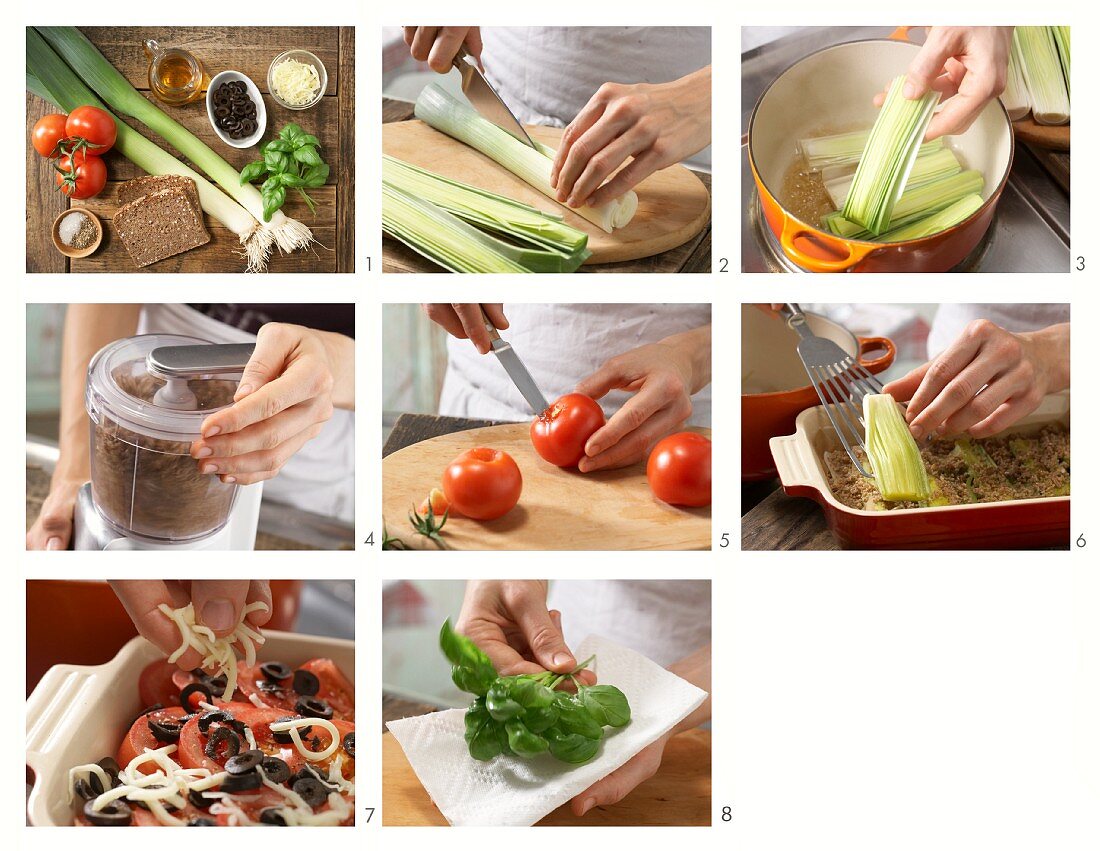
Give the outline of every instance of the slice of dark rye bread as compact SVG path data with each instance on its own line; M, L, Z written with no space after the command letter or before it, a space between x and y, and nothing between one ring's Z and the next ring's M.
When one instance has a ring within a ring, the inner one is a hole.
M207 243L210 236L186 191L178 187L172 187L141 196L120 208L114 216L113 223L127 250L137 266L143 267Z
M192 178L186 176L168 174L170 175L149 175L127 181L119 186L117 202L120 207L132 202L145 195L168 188L178 187L186 191L196 211L201 215L201 204L195 182Z

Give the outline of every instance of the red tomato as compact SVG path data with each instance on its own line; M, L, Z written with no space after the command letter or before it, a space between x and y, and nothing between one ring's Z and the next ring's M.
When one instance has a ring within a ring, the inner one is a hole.
M335 719L354 720L355 703L354 698L354 687L331 659L311 659L298 668L311 672L318 678L319 688L316 697L325 701L332 707ZM284 710L284 714L295 714L297 701L300 696L293 688L293 675L280 680L271 681L266 678L258 665L252 667L240 666L238 673L238 689L247 697L254 694L267 706Z
M443 516L449 509L450 505L443 491L438 488L432 488L429 494L419 506L418 513L423 516L427 514L430 507L434 516L438 518Z
M681 432L667 437L658 442L650 454L647 465L647 477L651 490L657 498L669 504L688 506L705 506L711 503L711 466L712 442L700 434L689 432Z
M138 687L141 704L146 707L160 704L164 706L179 705L180 701L179 697L180 689L174 682L174 676L180 669L164 660L160 660L151 663L145 667L140 675Z
M582 394L573 393L562 396L534 420L531 425L531 439L536 452L546 461L560 467L575 467L584 456L584 448L587 441L605 422L603 411L593 399Z
M467 517L478 520L492 520L501 517L513 508L519 500L522 487L522 477L519 467L511 456L501 451L484 447L478 447L469 450L456 458L444 471L442 485L447 500L456 511Z
M82 151L61 157L57 164L55 178L57 185L64 194L75 199L86 199L94 196L103 190L107 179L106 167L98 156L91 156Z
M32 143L37 152L44 157L54 156L59 142L66 137L66 116L62 114L50 114L39 119L34 126L32 133Z
M149 721L180 719L188 714L181 706L171 706L141 716L134 722L120 746L116 759L120 767L124 767L148 748L156 749L163 747L168 743L159 741L150 730ZM149 763L142 766L140 770L147 774L153 773L157 767Z
M91 155L101 156L111 149L116 140L117 130L114 118L107 112L95 106L80 106L73 110L67 118L65 129L68 137L82 138L88 142L87 152Z

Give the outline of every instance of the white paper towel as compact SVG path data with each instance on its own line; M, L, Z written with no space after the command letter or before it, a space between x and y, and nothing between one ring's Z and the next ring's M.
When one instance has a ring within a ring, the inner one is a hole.
M632 712L631 724L619 729L606 728L600 751L591 762L578 766L567 765L546 754L532 760L502 755L483 763L470 757L464 737L464 709L455 709L389 722L387 726L402 747L414 771L441 812L452 825L530 826L616 769L679 723L705 700L708 694L639 654L600 637L590 636L574 651L580 660L596 654L595 670L601 682L619 687L629 699Z

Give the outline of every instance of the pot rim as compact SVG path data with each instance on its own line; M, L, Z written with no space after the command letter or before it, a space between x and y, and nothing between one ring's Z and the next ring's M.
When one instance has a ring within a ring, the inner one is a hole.
M1015 154L1015 136L1007 110L999 96L993 99L999 108L1007 129L1009 138L1009 155L1007 165L995 189L976 211L959 223L929 236L908 240L884 243L841 237L822 229L817 225L808 223L791 213L779 200L777 195L765 183L760 175L754 156L752 142L753 130L761 104L773 87L794 67L821 53L850 45L882 42L894 44L904 44L919 48L914 42L883 38L857 39L826 46L807 54L784 68L762 92L752 110L745 139L751 169L758 189L764 189L786 216L818 234L845 244L852 244L882 248L915 245L957 231L984 213L999 200L1011 172Z

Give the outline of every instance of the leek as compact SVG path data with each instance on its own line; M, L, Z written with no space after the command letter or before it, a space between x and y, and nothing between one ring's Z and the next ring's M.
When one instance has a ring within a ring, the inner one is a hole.
M539 265L557 265L545 271L573 272L591 255L586 247L588 236L583 232L564 224L560 215L548 214L526 204L449 179L390 156L383 155L383 182L408 194L428 202L473 225L519 244L524 244L547 252L546 262ZM555 255L560 259L554 262L549 255Z
M875 483L884 499L890 501L926 501L932 495L926 469L918 447L901 413L900 407L891 395L885 394L867 394L863 399L865 434L865 449L874 471Z
M163 138L217 183L259 222L265 220L261 193L249 183L241 185L239 172L198 138L140 94L79 30L73 27L40 27L38 31L77 75L117 113L137 119ZM259 249L267 253L272 242L284 252L308 247L314 241L309 227L277 211L258 233Z
M1066 86L1067 95L1071 94L1070 53L1070 27L1066 26L1054 26L1050 28L1057 47Z
M900 197L939 98L939 92L929 91L917 100L906 99L902 93L906 76L902 75L894 80L868 138L867 144L862 154L843 211L846 218L859 224L875 235L883 233L890 223L894 207Z
M889 231L881 237L883 242L899 242L926 237L958 224L968 218L980 209L984 202L980 194L968 194L938 212L897 229Z
M1019 51L1018 41L1014 36L1011 43L1007 70L1005 90L1001 95L1001 99L1012 121L1019 120L1027 116L1031 109L1031 105L1022 69L1022 61Z
M870 128L851 132L821 137L802 139L797 144L809 171L819 171L831 166L850 166L854 168L858 163L870 134ZM943 136L922 144L918 156L924 156L943 148L944 144Z
M191 178L195 183L203 210L237 235L246 252L248 271L261 271L265 268L267 252L256 238L259 226L258 220L238 203L209 183L205 178L120 120L115 119L117 133L114 149L148 173L155 175L174 174ZM109 111L104 105L54 52L33 28L27 28L26 40L27 56L27 89L68 113L80 105L91 105Z
M415 104L415 116L437 130L474 148L495 161L533 187L556 201L555 192L550 185L550 175L554 150L538 143L532 148L480 116L475 110L451 96L435 84L430 84L422 90ZM629 223L637 210L638 202L636 193L629 191L622 196L596 208L586 206L572 211L609 233Z
M1033 117L1038 124L1057 125L1068 123L1070 115L1069 93L1054 35L1050 27L1034 26L1019 26L1014 29L1013 40L1018 46L1021 59L1023 76L1028 90Z
M905 186L900 205L906 194L918 187L961 172L962 167L951 148L942 147L930 154L918 156ZM826 189L835 207L843 208L853 180L852 176L826 179L827 170L823 170L822 175Z

